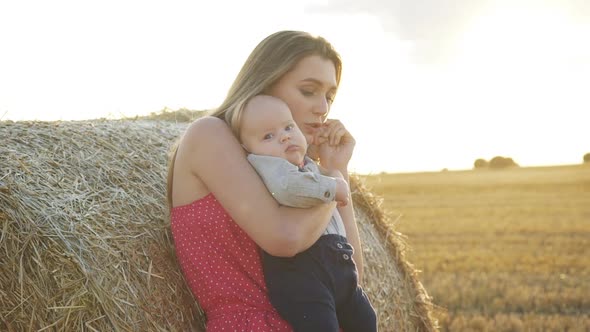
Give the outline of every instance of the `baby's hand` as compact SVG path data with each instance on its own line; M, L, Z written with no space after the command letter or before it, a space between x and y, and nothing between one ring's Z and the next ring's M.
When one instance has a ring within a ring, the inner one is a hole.
M349 189L348 184L341 176L339 177L335 177L336 181L336 187L335 200L338 204L340 206L345 206L348 204L349 198Z
M319 166L322 174L328 176L335 178L336 182L335 199L339 206L346 206L349 201L349 187L347 182L344 178L342 174L339 170L335 169L328 170Z

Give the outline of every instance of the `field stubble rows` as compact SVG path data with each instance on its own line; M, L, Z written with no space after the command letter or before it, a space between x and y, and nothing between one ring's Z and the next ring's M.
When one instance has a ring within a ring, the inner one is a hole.
M365 178L367 186L383 198L383 209L396 221L395 228L407 236L408 258L421 272L420 279L439 308L437 312L442 331L590 331L590 183L590 168L586 165L571 166L427 173L371 175Z

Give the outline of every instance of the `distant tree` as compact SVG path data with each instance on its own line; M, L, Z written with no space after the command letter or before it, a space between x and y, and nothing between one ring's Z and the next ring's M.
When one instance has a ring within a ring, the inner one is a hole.
M583 157L584 163L590 163L590 153L586 153Z
M492 158L489 163L489 168L496 169L500 169L512 167L518 167L518 164L515 163L512 158L506 158L501 156L497 156L493 158Z
M474 168L477 169L487 168L488 166L488 162L484 159L478 158L480 159L475 160L474 164Z
M519 167L519 165L511 158L506 158L507 160L508 167Z

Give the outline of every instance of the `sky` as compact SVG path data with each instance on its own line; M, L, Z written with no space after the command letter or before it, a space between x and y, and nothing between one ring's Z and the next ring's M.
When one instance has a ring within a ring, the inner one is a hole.
M124 0L64 1L0 1L0 120L72 120L142 115L168 108L211 109L220 103L247 56L260 40L276 31L286 29L304 30L327 38L341 54L344 64L341 86L329 116L341 120L355 137L357 144L350 168L359 173L408 172L470 169L477 158L510 157L523 167L581 163L584 154L590 152L590 132L586 119L590 111L590 3L584 0L362 0L136 1Z

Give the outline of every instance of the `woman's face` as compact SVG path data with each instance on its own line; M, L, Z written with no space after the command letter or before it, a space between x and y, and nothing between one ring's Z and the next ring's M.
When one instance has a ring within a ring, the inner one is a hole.
M337 90L336 77L336 71L332 61L317 55L310 55L300 60L292 70L288 72L272 86L270 88L267 93L281 99L289 106L294 120L306 137L307 142L312 142L312 139L319 130L327 115Z

